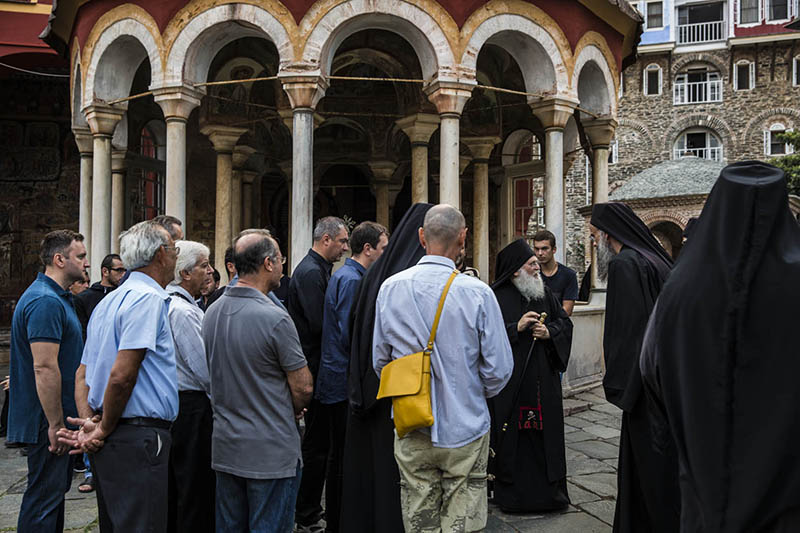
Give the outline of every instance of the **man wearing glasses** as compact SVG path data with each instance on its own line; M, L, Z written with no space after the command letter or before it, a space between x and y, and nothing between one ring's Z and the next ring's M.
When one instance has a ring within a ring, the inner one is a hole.
M94 283L86 290L75 297L75 309L82 327L84 340L86 337L87 325L94 309L101 300L109 293L118 287L126 271L119 254L109 254L103 260L101 264L101 281Z

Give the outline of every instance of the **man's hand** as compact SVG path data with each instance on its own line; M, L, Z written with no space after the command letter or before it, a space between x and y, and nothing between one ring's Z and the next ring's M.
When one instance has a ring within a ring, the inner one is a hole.
M9 376L7 375L4 380L0 381L0 385L4 391L8 391L9 390L9 386L10 380Z
M65 429L63 422L60 422L49 426L48 431L48 438L49 442L48 451L56 455L63 455L68 450L68 446L61 442L60 443L57 435L60 430Z
M80 426L78 430L71 430L64 428L58 431L58 438L59 442L72 447L70 454L89 453L95 453L101 449L107 434L101 428L100 419L100 415L95 415L90 419L85 419L68 417L67 421L71 424Z
M296 420L299 420L303 418L307 412L307 408L302 408L300 411L295 413Z
M531 328L539 319L540 317L539 313L529 311L522 316L517 325L518 332L521 332Z
M548 328L542 323L536 322L533 331L533 337L537 339L550 339L550 334Z

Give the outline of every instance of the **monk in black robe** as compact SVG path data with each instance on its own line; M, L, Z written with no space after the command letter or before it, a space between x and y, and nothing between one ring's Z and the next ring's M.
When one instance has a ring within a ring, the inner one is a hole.
M351 315L351 355L348 377L348 415L345 441L343 485L340 520L340 530L344 532L365 532L400 533L404 531L400 503L400 476L394 456L394 424L391 418L391 399L376 400L379 382L373 367L372 350L372 337L375 318L375 305L380 285L389 277L416 264L426 254L419 242L418 230L422 227L425 215L433 204L420 204L412 205L395 229L383 254L366 273L361 281Z
M680 470L681 508L681 532L800 532L800 387L796 384L800 369L796 337L798 322L797 303L800 299L800 228L789 211L784 172L763 162L746 161L726 166L715 185L650 318L640 363L646 390L665 415L665 423L677 445Z
M649 316L672 266L671 259L646 226L626 204L616 203L594 204L590 228L597 247L598 277L608 282L603 346L606 368L603 383L607 400L623 410L618 467L618 491L614 523L614 532L674 532L678 530L680 506L676 450L669 439L661 439L658 446L651 437L658 428L654 423L654 415L643 394L639 360L643 337Z
M494 458L490 462L490 472L494 477L494 502L507 512L531 512L557 510L566 507L570 502L567 491L562 396L559 373L566 370L571 349L572 323L560 303L544 284L539 272L539 265L534 253L525 241L521 239L510 244L499 253L496 262L496 281L492 286L501 309L514 356L514 371L509 382L501 393L488 401L492 418L491 439ZM543 313L548 313L542 325L540 320Z

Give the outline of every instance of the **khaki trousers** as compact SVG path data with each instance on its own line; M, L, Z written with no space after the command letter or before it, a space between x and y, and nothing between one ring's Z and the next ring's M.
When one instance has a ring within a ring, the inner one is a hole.
M400 440L395 433L394 452L401 479L401 505L405 532L424 532L463 533L483 530L486 525L488 511L487 492L487 470L489 443L488 433L461 448L439 448L433 447L429 436L419 431L413 431Z

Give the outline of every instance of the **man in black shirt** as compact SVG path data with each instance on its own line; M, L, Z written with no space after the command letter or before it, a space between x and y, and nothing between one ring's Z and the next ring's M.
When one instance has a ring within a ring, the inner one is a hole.
M556 298L560 301L565 312L571 316L578 293L577 277L575 271L556 261L554 255L556 248L556 240L553 232L542 230L533 235L534 251L541 268L541 275L546 285Z
M110 292L118 287L126 273L126 270L119 255L117 254L109 254L103 260L101 264L101 281L95 283L74 298L74 304L76 312L82 327L83 337L85 339L89 320L94 309L101 300Z
M308 366L316 383L321 356L324 298L333 265L348 249L348 230L343 220L336 217L325 217L318 221L313 233L313 244L307 255L295 268L289 285L287 309L294 322ZM302 445L303 473L296 506L297 531L308 532L323 531L320 522L322 518L321 498L329 449L329 423L318 400L313 399L305 416L306 428Z

